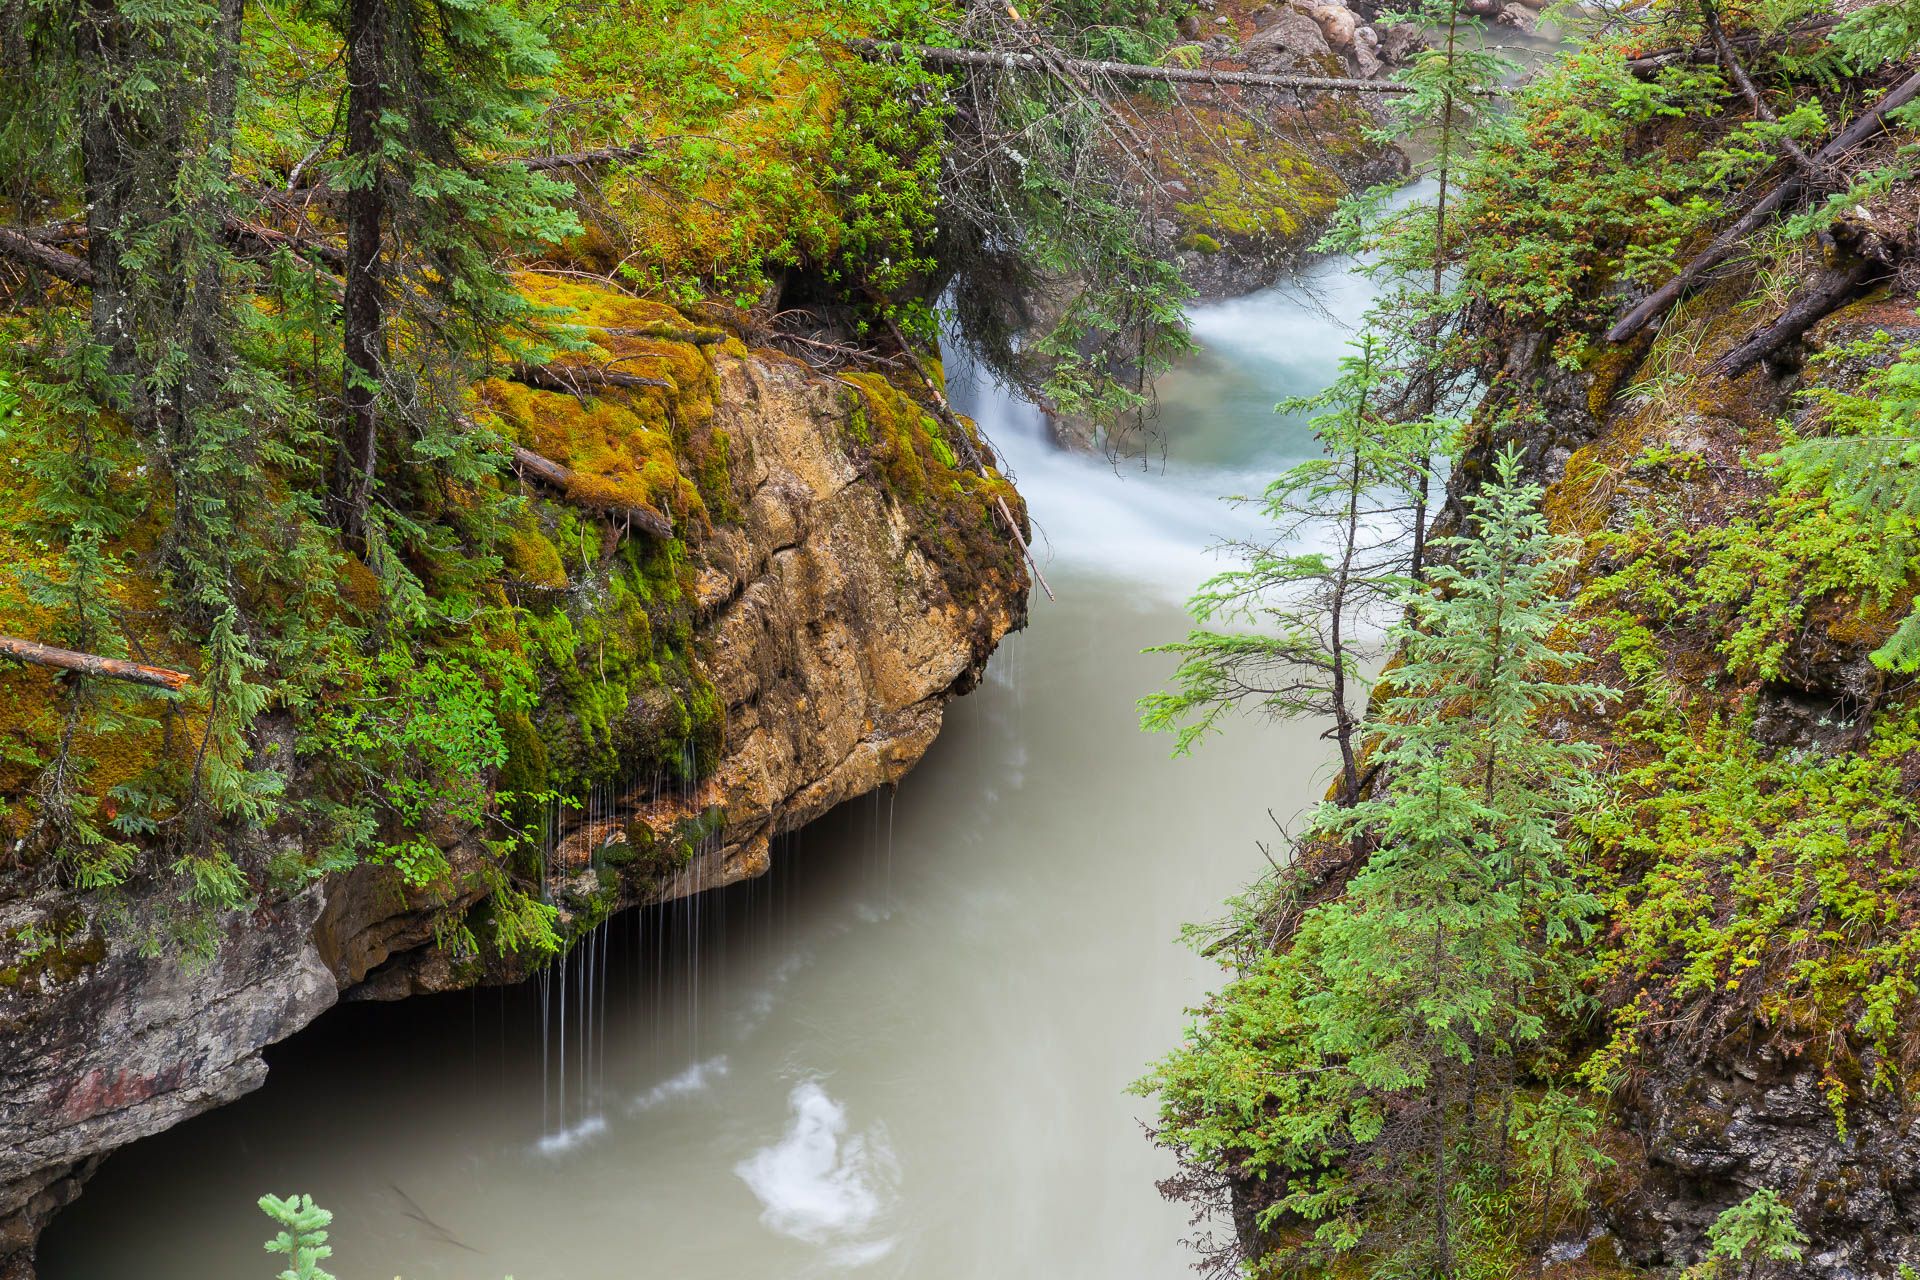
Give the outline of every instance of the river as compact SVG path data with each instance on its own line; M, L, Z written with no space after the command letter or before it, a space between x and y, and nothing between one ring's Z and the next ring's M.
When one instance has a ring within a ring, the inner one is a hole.
M264 1280L283 1265L260 1248L270 1226L253 1204L262 1193L308 1192L336 1215L329 1268L345 1280L669 1278L700 1280L850 1275L928 1280L1171 1280L1186 1273L1186 1212L1155 1193L1170 1164L1141 1133L1151 1105L1124 1089L1180 1036L1185 1015L1219 973L1176 941L1181 923L1206 916L1264 865L1257 843L1324 790L1327 752L1312 728L1240 722L1189 760L1136 729L1135 698L1157 688L1170 664L1139 650L1184 634L1180 601L1216 564L1203 549L1248 522L1217 496L1257 489L1311 445L1302 425L1271 414L1274 400L1324 384L1364 298L1358 283L1323 270L1331 316L1279 289L1198 310L1194 329L1203 349L1161 384L1166 461L1113 463L1051 450L1033 412L986 388L956 389L1010 464L1044 534L1039 549L1056 601L1035 593L1030 629L1005 641L977 692L952 704L943 735L895 794L855 801L778 846L770 875L699 900L615 917L594 945L591 1017L581 1020L584 952L570 969L565 1069L552 1034L543 1060L541 984L338 1009L269 1054L270 1080L255 1095L115 1154L43 1240L44 1280ZM553 1032L561 997L550 982L545 1017Z

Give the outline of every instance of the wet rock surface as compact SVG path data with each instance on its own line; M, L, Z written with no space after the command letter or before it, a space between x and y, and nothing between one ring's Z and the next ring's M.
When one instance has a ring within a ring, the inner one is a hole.
M1631 1129L1642 1145L1644 1162L1603 1197L1599 1215L1624 1259L1643 1267L1684 1267L1702 1259L1707 1229L1720 1213L1763 1187L1788 1197L1811 1243L1794 1274L1826 1280L1858 1280L1895 1274L1899 1266L1920 1264L1920 1138L1911 1115L1891 1099L1848 1108L1842 1135L1819 1073L1801 1058L1763 1041L1754 1047L1726 1045L1697 1064L1675 1059L1650 1074L1627 1103Z

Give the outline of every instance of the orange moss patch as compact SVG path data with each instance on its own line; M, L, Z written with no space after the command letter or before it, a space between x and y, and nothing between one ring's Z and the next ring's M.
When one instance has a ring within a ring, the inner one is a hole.
M15 522L18 512L33 510L41 482L21 466L13 448L0 448L0 488L15 498L0 522L0 558L8 567L7 588L0 592L0 633L61 647L79 648L194 673L200 665L197 647L176 643L170 635L157 571L157 537L170 512L160 496L148 502L124 533L100 548L106 576L87 584L87 593L118 625L114 632L85 638L72 633L71 613L58 602L69 572L63 546L41 540ZM184 702L175 702L141 686L93 680L93 693L123 726L103 734L86 730L99 716L85 715L71 745L72 758L92 763L72 775L75 805L109 819L115 809L110 790L137 778L167 757L189 761L204 728L203 699L192 685ZM33 793L44 766L56 755L72 705L75 676L50 668L0 660L0 845L15 839L28 828L38 808ZM146 494L148 480L130 464L110 481L119 493ZM29 593L28 584L36 581L54 593L51 604L43 592ZM164 727L170 705L173 710L171 736Z
M640 412L610 396L584 402L564 393L540 391L495 378L479 385L480 401L497 414L511 436L526 447L575 471L578 478L568 494L592 506L642 506L657 509L669 504L679 515L705 510L695 487L680 475L673 440L665 433L651 427Z
M475 388L480 402L499 416L508 434L522 444L578 473L568 496L588 507L643 506L670 511L677 527L688 521L708 533L714 518L729 518L729 439L712 426L720 386L706 347L744 355L745 349L721 330L693 322L670 306L576 280L527 271L518 281L526 296L546 306L568 309L565 320L589 346L560 356L558 367L590 367L662 380L661 388L603 389L584 402L569 394L539 391L506 380L490 380Z

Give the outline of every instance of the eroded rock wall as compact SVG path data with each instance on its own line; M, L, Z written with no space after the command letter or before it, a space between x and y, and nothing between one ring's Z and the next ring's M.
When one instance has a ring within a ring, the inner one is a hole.
M618 907L690 894L765 872L773 838L908 772L936 737L947 700L972 688L999 639L1025 623L1027 575L1012 546L982 552L978 521L960 530L950 496L908 491L875 444L881 416L906 410L880 383L827 378L788 358L727 343L705 348L718 386L714 420L732 440L731 512L694 550L697 650L726 710L720 766L691 788L607 796L595 822L572 824L545 854L554 896L568 920L581 923ZM527 961L509 956L459 957L436 945L444 926L483 895L468 877L439 892L408 892L389 870L365 867L220 922L211 960L197 967L142 953L141 941L159 929L136 898L129 917L106 929L81 925L0 981L0 1276L29 1277L35 1237L106 1153L257 1088L266 1076L260 1049L301 1029L341 998L389 998L517 977ZM642 874L606 856L641 829L683 832L690 817L701 834L671 875ZM41 894L0 905L0 937L80 919L57 895ZM457 872L480 856L465 832L444 838Z

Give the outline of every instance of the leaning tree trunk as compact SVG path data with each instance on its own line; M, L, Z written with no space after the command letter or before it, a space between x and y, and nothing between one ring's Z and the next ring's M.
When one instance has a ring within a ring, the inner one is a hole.
M355 175L345 201L347 252L344 309L343 425L336 463L336 499L340 524L350 544L361 542L374 475L378 426L377 399L382 370L382 301L381 254L386 195L378 123L383 104L384 0L349 0L347 43L348 96L345 145L348 161L363 166Z
M138 393L133 307L120 255L134 195L139 157L137 113L127 108L125 80L131 55L129 32L115 0L88 0L76 44L82 74L90 81L90 99L80 133L91 295L89 325L91 342L107 352L103 383L93 389L101 404L126 408L129 394Z

